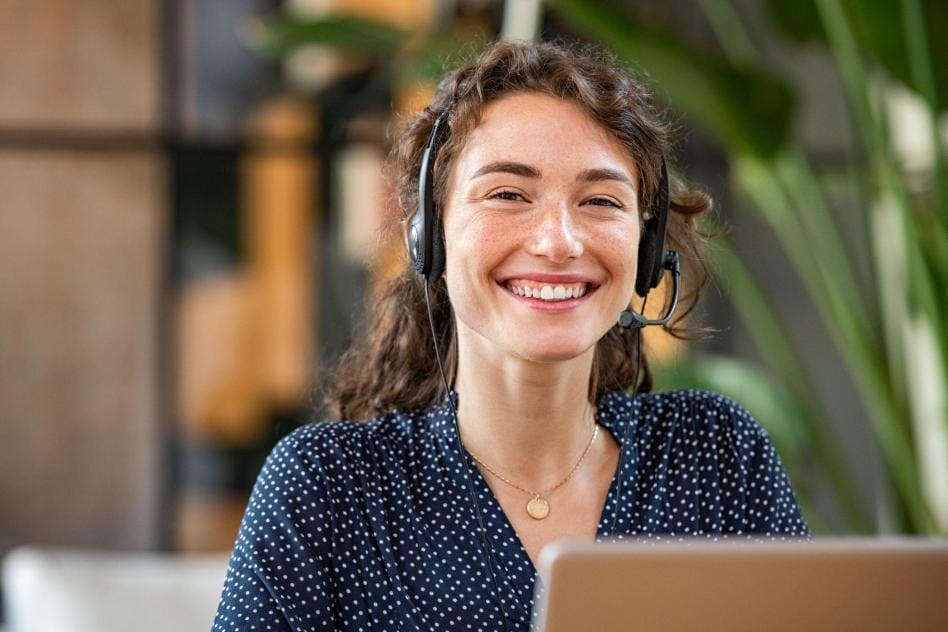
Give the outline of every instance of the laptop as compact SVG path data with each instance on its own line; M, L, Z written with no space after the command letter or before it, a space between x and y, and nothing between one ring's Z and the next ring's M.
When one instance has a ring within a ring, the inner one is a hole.
M534 627L542 632L709 631L713 630L744 631L879 630L948 631L948 539L882 538L824 538L777 541L697 538L685 541L653 539L604 543L565 541L549 544L540 554Z

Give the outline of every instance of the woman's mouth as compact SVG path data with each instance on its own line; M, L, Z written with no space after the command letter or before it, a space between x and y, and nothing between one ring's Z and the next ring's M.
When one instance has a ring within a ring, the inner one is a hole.
M596 290L598 286L588 282L566 283L546 283L522 279L509 279L500 284L507 292L536 307L557 307L568 308L580 304L590 294Z

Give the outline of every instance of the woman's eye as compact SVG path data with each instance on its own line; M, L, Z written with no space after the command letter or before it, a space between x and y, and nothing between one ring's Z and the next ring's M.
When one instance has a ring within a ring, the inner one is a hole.
M512 191L504 191L499 191L489 196L488 195L489 199L499 199L509 201L517 201L518 199L522 199L522 194Z
M521 201L525 200L524 195L516 191L506 190L502 190L489 195L487 199L497 199L507 201ZM589 198L585 203L595 206L599 206L617 208L622 208L621 204L609 198L601 197Z
M617 208L622 208L619 204L612 200L607 198L599 197L594 197L586 202L598 206L611 206Z

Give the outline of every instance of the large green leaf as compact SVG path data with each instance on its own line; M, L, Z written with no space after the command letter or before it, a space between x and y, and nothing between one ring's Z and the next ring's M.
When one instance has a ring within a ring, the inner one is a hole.
M902 6L897 0L840 0L861 48L893 76L923 95L927 92L917 81L912 72ZM943 109L948 103L948 41L943 32L948 25L948 3L943 0L920 0L929 58L935 61L933 67L938 105ZM773 17L772 21L789 37L799 42L818 42L826 45L828 40L821 17L814 0L767 0L766 4Z
M304 46L318 44L345 53L384 62L393 73L392 78L395 82L408 83L436 80L452 67L482 51L487 42L475 33L420 32L403 30L383 22L342 14L336 14L317 19L307 19L284 15L253 22L247 32L251 45L264 54L278 57L285 56Z
M473 59L483 51L488 42L474 33L465 35L452 32L436 32L419 39L411 53L406 59L399 78L402 81L434 81L439 79L444 73Z
M755 68L732 66L706 51L690 46L673 34L644 23L633 14L617 8L611 4L592 0L547 0L548 4L573 28L603 43L627 63L645 70L671 105L702 125L719 139L727 149L766 158L773 156L788 140L794 107L794 97L787 84Z
M368 56L395 54L405 45L409 32L383 22L346 15L332 15L317 19L301 18L290 15L281 15L268 19L254 22L248 33L253 45L263 53L275 56L284 56L305 45L322 44L347 52Z

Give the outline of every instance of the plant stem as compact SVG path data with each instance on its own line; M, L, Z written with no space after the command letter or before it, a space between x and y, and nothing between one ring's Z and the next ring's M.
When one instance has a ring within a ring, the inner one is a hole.
M715 33L718 41L730 61L753 65L756 58L756 52L753 44L743 24L729 0L698 0L699 5Z
M940 108L930 56L922 8L919 0L902 0L903 38L906 43L911 75L916 88L924 98L928 106L931 125L933 152L932 180L943 231L948 223L948 189L943 175L943 152L938 126Z

